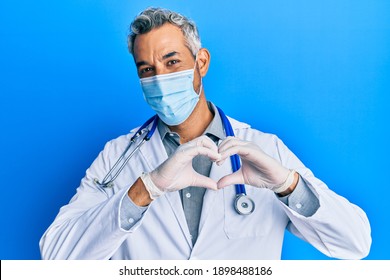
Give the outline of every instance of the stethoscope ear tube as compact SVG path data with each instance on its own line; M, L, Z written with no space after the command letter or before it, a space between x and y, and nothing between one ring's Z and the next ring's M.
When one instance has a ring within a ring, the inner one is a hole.
M158 116L154 115L143 124L136 132L131 138L128 145L125 150L118 159L100 183L97 178L93 179L95 184L104 188L110 188L114 186L114 181L122 171L135 152L139 150L142 145L146 142L150 140L156 129L158 121ZM137 138L142 136L145 132L146 134L141 141L126 158L126 155L130 148L135 142ZM151 130L145 128L150 125L153 121L153 124ZM146 129L146 130L146 132L143 130Z
M148 131L147 135L144 137L145 141L149 141L152 136L153 135L157 125L158 121L158 116L156 115L154 115L145 122L137 131L132 137L130 141L131 142L132 142L138 137L142 134L142 130L146 128L149 124L153 122L152 128L149 130Z

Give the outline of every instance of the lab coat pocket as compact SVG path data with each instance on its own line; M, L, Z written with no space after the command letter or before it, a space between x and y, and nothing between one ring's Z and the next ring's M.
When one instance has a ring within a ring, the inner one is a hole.
M236 195L235 186L228 187L224 189L224 231L227 237L230 239L257 237L263 236L270 232L272 226L273 210L273 204L270 200L270 195L274 194L268 190L263 189L259 189L246 185L246 194L255 202L255 208L252 214L246 215L241 215L235 210L234 203Z

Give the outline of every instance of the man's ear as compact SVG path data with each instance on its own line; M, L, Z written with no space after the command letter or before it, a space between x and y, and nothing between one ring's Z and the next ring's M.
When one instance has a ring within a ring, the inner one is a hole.
M201 48L198 53L197 57L198 61L198 65L201 77L204 77L207 73L209 68L210 60L211 56L209 51L205 48Z

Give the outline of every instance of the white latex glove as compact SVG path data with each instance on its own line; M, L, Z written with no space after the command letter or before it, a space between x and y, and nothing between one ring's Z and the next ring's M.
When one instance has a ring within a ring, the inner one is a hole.
M176 151L171 156L152 172L142 174L141 178L152 199L154 199L160 196L166 192L170 192L179 190L189 186L205 187L206 188L217 190L217 183L211 179L198 173L193 169L192 162L193 158L198 155L208 156L212 161L216 161L220 159L220 155L218 152L218 148L214 142L207 136L203 135L188 142L178 147Z
M277 193L285 191L293 182L295 172L284 167L277 161L263 152L261 148L251 142L243 141L235 137L228 137L219 145L219 152L221 155L221 159L216 163L220 165L232 155L237 154L241 157L241 167L239 170L232 174L225 176L219 180L218 185L219 189L232 184L246 184L261 188L267 188Z

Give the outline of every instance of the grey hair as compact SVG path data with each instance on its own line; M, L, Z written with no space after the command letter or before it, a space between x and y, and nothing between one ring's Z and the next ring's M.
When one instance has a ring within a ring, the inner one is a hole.
M200 49L201 45L199 34L195 23L184 16L180 14L166 9L158 8L148 8L141 12L133 21L130 26L130 33L128 36L128 48L130 53L134 56L134 42L137 35L144 34L156 28L160 27L166 23L172 24L180 28L183 33L185 40L187 46L194 56L195 56Z

